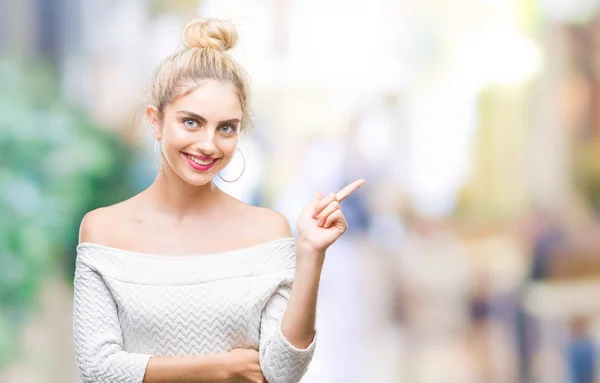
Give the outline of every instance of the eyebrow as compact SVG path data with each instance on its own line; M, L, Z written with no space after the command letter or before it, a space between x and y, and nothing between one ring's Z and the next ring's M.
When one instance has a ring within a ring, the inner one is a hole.
M205 123L208 121L203 117L195 113L189 111L183 110L181 110L176 113L181 114L182 114L192 118L196 119L201 122ZM230 119L218 122L219 125L228 123L231 124L236 124L240 122L240 119L236 118L232 118L234 119Z

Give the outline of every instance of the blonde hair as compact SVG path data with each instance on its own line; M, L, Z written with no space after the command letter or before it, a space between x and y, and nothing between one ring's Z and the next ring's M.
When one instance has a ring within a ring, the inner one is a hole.
M160 120L164 118L164 109L176 98L189 93L198 86L200 81L209 79L234 85L237 90L239 100L243 113L241 125L242 130L246 130L250 123L249 96L247 74L239 64L226 52L235 46L238 40L238 34L234 25L228 21L216 19L193 19L187 23L182 32L183 47L167 57L159 65L154 74L150 94L151 103L158 109Z

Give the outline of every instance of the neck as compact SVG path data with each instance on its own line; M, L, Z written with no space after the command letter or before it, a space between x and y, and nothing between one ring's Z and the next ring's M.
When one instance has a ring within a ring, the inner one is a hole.
M145 192L148 198L152 199L152 203L158 213L168 215L179 221L183 220L187 217L196 215L199 213L205 213L213 206L215 206L214 202L222 196L222 191L211 181L204 185L196 186L188 184L167 168L163 168L158 174L154 181Z

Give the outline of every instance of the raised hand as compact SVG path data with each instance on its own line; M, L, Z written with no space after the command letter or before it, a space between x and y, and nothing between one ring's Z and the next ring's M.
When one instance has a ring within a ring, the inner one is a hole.
M312 199L302 212L297 224L298 234L298 244L317 252L323 252L343 234L347 231L348 226L344 215L341 209L340 203L356 190L364 184L366 180L360 179L349 184L340 191L336 193L331 193L324 197L320 193L316 193Z

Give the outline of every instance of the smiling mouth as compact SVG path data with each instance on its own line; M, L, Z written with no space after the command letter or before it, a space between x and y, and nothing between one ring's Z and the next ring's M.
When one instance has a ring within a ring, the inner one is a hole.
M213 158L209 160L202 160L196 157L186 153L185 154L190 160L199 165L203 166L207 166L212 164L217 160Z

